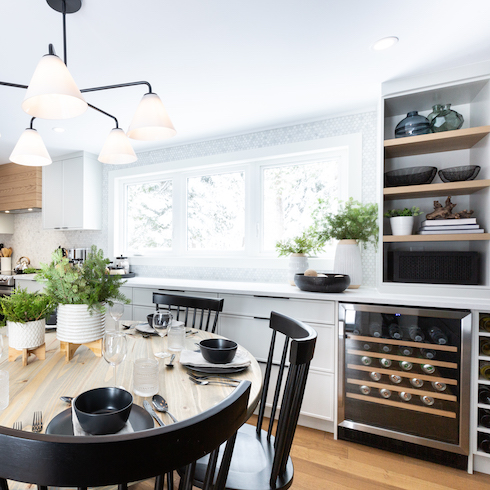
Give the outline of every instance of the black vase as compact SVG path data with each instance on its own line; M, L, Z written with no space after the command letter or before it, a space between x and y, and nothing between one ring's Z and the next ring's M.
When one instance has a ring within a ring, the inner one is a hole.
M419 115L417 111L413 111L408 113L406 118L399 122L395 129L395 137L398 138L403 137L420 135L424 134L431 133L430 124L429 120L426 117Z

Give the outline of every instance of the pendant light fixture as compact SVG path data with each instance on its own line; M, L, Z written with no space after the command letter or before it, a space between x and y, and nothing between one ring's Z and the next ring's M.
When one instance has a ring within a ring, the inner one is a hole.
M57 56L52 45L49 45L48 52L39 62L28 86L0 81L0 85L17 88L28 89L21 108L32 117L30 127L23 132L10 157L11 161L22 165L39 166L51 164L51 159L39 133L31 126L35 118L48 119L66 119L76 117L84 113L89 107L115 120L115 127L111 130L98 158L102 163L113 164L126 164L136 161L137 157L127 137L145 141L163 140L175 135L176 131L160 98L153 91L148 81L141 81L116 84L107 86L79 89L76 84L67 67L66 32L66 14L75 13L81 8L82 0L47 0L48 5L55 10L62 13L63 27L64 61ZM127 134L119 127L117 119L112 115L86 101L83 94L89 92L106 90L145 84L148 88L148 93L144 94L136 110Z

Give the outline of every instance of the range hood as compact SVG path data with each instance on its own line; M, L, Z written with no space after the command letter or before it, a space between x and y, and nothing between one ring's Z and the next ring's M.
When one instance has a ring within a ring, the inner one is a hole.
M42 167L32 167L19 165L12 163L7 163L0 166L0 213L8 212L13 214L26 213L41 211L42 205Z

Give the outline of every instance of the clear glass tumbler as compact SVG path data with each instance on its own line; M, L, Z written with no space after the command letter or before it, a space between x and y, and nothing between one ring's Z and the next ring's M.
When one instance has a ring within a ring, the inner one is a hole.
M159 388L158 377L158 362L156 359L144 358L134 360L133 377L133 390L134 394L144 397L152 396L157 393Z
M171 351L180 351L184 348L185 332L185 325L183 324L175 325L177 324L170 324L167 331L168 345L168 349Z

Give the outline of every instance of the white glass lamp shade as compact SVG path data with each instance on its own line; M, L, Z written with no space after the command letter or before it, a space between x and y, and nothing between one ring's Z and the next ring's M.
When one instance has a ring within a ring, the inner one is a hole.
M27 113L32 116L44 119L68 119L82 114L86 111L88 106L76 84L63 61L56 55L48 54L43 57L38 64L29 85L21 108Z
M148 93L143 96L134 115L127 134L130 138L140 140L150 141L167 139L175 135L176 131L161 100L157 94L153 93Z
M10 161L17 164L28 166L45 166L51 164L52 161L41 137L35 129L26 129L22 134L12 152L10 156Z
M126 135L122 129L118 128L113 128L106 140L98 158L99 161L106 164L126 164L134 162L138 159Z

